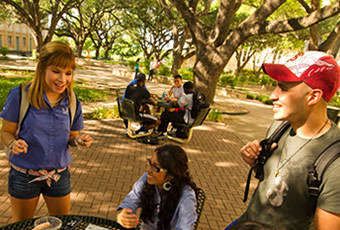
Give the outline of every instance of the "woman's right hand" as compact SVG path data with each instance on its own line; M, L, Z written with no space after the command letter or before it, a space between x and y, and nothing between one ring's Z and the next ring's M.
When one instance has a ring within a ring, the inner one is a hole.
M138 220L136 215L132 213L134 212L130 209L123 208L117 215L117 217L116 219L119 224L126 228L136 228L136 227L138 224Z
M28 145L24 140L20 139L16 140L14 140L12 146L11 150L10 148L12 154L16 154L16 155L24 153L25 154L27 153Z

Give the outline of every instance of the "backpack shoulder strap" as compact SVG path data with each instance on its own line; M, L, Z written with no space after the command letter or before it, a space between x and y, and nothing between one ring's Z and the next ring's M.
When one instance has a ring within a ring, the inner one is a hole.
M28 100L28 94L26 84L22 83L20 85L20 95L19 99L20 107L19 118L18 123L18 127L20 127L26 116L29 108L30 106L30 104Z
M70 116L70 129L72 126L73 122L77 108L77 98L74 92L72 90L72 92L70 96L69 114Z
M253 165L256 174L255 175L256 178L262 180L263 178L263 167L266 162L268 159L272 154L274 150L273 148L272 150L272 144L274 143L278 143L278 142L282 136L290 126L290 123L287 121L283 121L274 131L269 137L261 141L260 144L262 148L258 157L255 161L254 166Z
M308 176L307 183L309 187L309 193L311 197L317 198L319 194L320 190L319 187L321 183L323 175L328 167L340 156L340 140L337 140L325 148L318 156L315 160L313 164L312 168L309 172Z
M287 121L283 121L274 131L268 139L269 141L273 143L275 142L277 143L281 137L286 131L290 125L291 124Z
M247 200L252 173L253 169L255 173L255 178L262 180L264 175L264 173L263 169L264 165L268 159L272 154L273 150L271 148L272 144L275 142L277 143L281 137L286 131L290 126L290 124L288 121L284 121L280 123L280 124L269 137L261 141L260 144L262 148L258 157L255 161L253 166L250 168L247 179L244 196L243 202L246 202Z

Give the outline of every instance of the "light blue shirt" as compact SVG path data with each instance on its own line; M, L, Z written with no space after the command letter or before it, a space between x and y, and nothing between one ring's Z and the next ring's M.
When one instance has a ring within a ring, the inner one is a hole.
M171 224L171 229L182 230L188 230L193 229L193 225L197 219L196 206L196 198L194 190L187 184L183 189L182 194L179 201L170 224ZM135 213L137 209L141 207L141 196L144 186L147 182L147 173L145 172L139 180L134 184L133 188L126 197L121 205L116 209L119 210L124 208L131 209ZM158 210L153 219L154 223L143 223L141 227L142 230L157 230L157 224L159 220L157 214L158 216ZM154 198L157 204L161 204L160 190L155 186L156 193Z
M36 170L41 169L60 169L64 168L70 164L72 160L68 147L69 135L71 130L77 131L83 129L83 122L82 111L79 99L77 97L77 108L72 127L70 127L69 102L68 97L63 98L59 105L54 107L51 107L46 96L44 95L45 103L46 101L48 107L38 110L31 105L24 120L20 128L19 139L25 140L28 145L28 149L27 154L21 154L17 155L11 154L8 160L13 164L23 168ZM0 116L5 120L12 122L18 123L20 108L20 88L15 86L9 93L3 110Z

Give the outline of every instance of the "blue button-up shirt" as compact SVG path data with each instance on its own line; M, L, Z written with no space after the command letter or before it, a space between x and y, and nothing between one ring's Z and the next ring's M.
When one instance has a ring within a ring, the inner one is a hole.
M171 229L182 230L188 230L193 229L193 225L197 219L196 206L196 198L194 190L187 184L183 189L180 199L171 221ZM119 210L125 208L132 209L135 214L136 209L141 207L141 196L144 186L147 182L147 173L144 173L140 179L134 184L133 188L126 197L121 205L116 209ZM154 223L143 223L141 227L142 230L157 230L157 224L159 220L158 215L159 210L158 209L153 218ZM155 188L156 192L154 198L157 204L161 203L160 193L156 185Z
M37 109L32 106L28 109L27 115L20 128L19 139L25 140L28 145L28 149L27 154L21 154L17 155L11 154L9 161L13 164L22 168L38 170L39 169L59 169L64 168L70 164L72 160L68 147L69 136L70 132L70 127L69 102L68 97L65 97L58 106L51 107L46 96L44 94L44 99L48 106L48 108ZM20 87L14 87L9 93L4 107L0 117L8 121L18 123L20 108ZM71 129L71 130L76 131L83 129L83 122L82 111L79 99L77 99L77 108Z

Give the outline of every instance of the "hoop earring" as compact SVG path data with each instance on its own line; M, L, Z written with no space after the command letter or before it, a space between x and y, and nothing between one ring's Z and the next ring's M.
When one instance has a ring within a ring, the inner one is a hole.
M171 182L165 182L163 185L163 190L168 192L169 191L171 190Z

